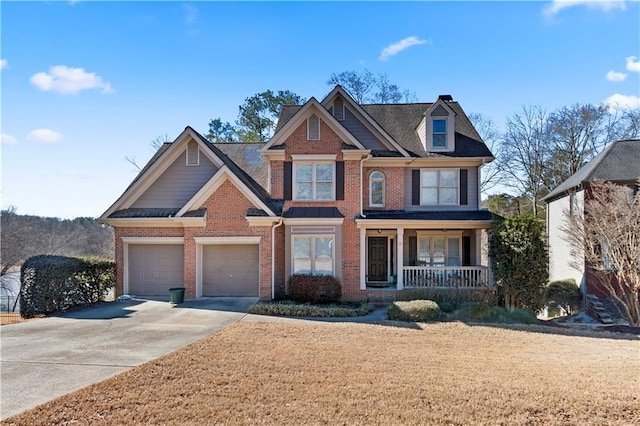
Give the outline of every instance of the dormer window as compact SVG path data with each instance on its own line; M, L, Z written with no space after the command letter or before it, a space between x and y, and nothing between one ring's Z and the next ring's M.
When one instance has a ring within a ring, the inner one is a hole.
M320 120L317 115L313 114L307 120L308 140L320 140Z
M434 119L432 122L432 138L433 148L447 148L447 119Z

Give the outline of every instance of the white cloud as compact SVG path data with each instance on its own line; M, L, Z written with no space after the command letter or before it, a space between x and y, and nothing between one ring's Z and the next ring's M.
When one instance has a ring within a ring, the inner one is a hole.
M8 61L5 59L0 59L0 69L4 69L8 68Z
M626 63L626 69L629 71L640 72L640 61L637 61L635 56L631 56L626 58L625 57Z
M640 109L640 97L632 95L624 95L616 93L617 94L612 95L605 99L604 103L608 106L610 111L615 111L625 109Z
M33 142L54 143L60 141L63 137L63 135L53 130L39 128L41 129L36 129L30 132L27 136L28 140Z
M185 13L184 18L186 24L189 25L193 24L197 21L198 15L198 10L195 6L187 4L183 4L183 9Z
M627 74L622 72L618 72L611 70L606 74L606 78L608 81L615 82L621 82L625 80L627 76Z
M610 12L617 9L626 10L626 5L624 0L552 0L551 4L547 5L544 9L544 15L549 18L558 14L561 10L577 6L585 6L590 9L598 9L605 12Z
M30 78L30 82L39 89L45 91L52 91L63 94L75 94L83 90L102 89L102 93L109 93L113 92L110 84L94 73L87 72L82 68L73 68L62 65L50 67L49 72L40 72L35 74Z
M16 144L18 141L18 139L12 135L1 133L0 136L0 142L3 144Z
M390 45L386 47L382 50L378 60L385 61L390 58L388 57L394 56L410 47L415 45L419 45L427 43L432 43L428 40L420 39L415 36L411 36Z

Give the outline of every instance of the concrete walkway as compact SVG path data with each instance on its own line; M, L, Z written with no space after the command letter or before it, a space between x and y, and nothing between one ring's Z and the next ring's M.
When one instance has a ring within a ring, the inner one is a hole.
M0 357L0 420L110 377L185 346L242 319L250 307L256 302L257 298L202 298L174 306L166 301L140 300L107 303L63 315L0 327L1 352Z

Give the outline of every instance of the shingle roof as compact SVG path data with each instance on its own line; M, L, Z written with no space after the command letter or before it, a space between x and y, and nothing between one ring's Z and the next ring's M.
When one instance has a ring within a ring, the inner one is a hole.
M364 210L365 219L381 219L392 220L396 219L411 220L445 220L468 221L490 221L497 217L487 210L471 211L418 211L390 210L386 211L382 210Z
M198 136L203 143L207 146L218 156L234 175L238 177L255 195L277 215L280 213L277 203L273 203L267 191L246 172L240 167L228 156L215 144L210 142L197 132L192 129L194 133Z
M129 208L127 209L119 210L111 214L108 218L163 218L174 217L180 209L178 208ZM182 217L204 217L207 209L202 209L194 210L186 212Z
M371 117L380 126L401 146L413 155L420 157L489 157L493 156L460 106L457 102L448 102L447 104L455 113L455 152L433 153L425 151L416 129L427 111L434 103L395 104L366 104L360 105ZM299 106L287 105L282 107L281 113L276 128L276 133L303 107ZM384 152L378 152L377 155L384 156Z
M335 207L291 207L283 213L283 218L342 218L345 216Z
M548 201L567 191L580 186L587 182L591 182L599 180L614 182L633 182L640 178L640 139L625 140L617 141L610 145L602 152L595 157L546 196L542 199Z
M213 143L222 151L260 185L265 189L268 185L268 163L262 157L260 151L264 146L265 142L251 143L236 143L231 142L227 143Z

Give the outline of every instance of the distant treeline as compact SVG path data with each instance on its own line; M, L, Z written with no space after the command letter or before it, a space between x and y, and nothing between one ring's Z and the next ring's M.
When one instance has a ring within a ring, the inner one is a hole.
M96 256L110 259L114 259L114 237L112 228L98 222L93 218L83 217L72 219L65 219L17 214L14 206L1 211L0 222L0 233L1 248L0 255L1 271L0 275L4 275L11 267L21 265L27 258L37 255L45 254L71 256Z

